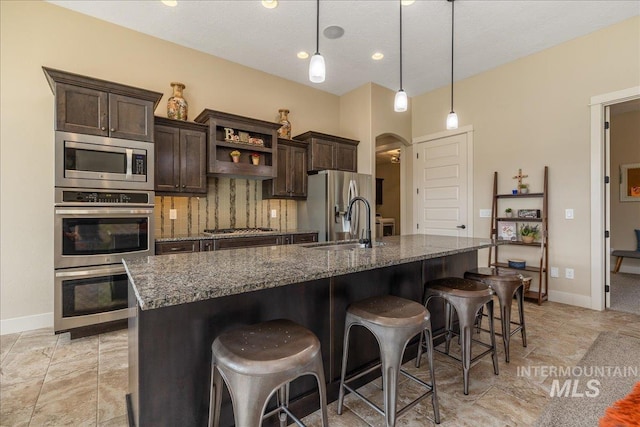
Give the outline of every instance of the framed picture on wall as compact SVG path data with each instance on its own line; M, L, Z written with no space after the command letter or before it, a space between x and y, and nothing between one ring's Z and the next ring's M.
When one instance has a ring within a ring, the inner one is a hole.
M640 163L636 163L632 164L626 164L620 165L620 171L621 175L620 184L620 201L624 202L629 201L635 201L640 202Z

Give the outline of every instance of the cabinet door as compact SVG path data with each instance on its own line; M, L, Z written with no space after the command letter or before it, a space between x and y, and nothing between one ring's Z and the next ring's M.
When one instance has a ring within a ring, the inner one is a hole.
M288 170L290 181L289 187L291 196L298 197L307 197L307 153L306 149L298 147L290 147L290 164Z
M311 144L311 156L308 169L310 171L317 171L331 169L335 169L335 142L322 140L313 138Z
M181 129L180 134L180 188L182 192L199 193L206 193L207 189L206 174L206 133L193 130Z
M316 233L307 233L303 234L293 234L292 237L291 242L292 244L317 242L318 238L317 240L318 234Z
M118 138L147 141L153 142L153 102L115 94L109 94L109 128L110 136Z
M180 143L179 136L179 130L175 128L166 126L155 126L155 191L162 192L176 192L180 190L179 186L180 180L180 152L179 147Z
M215 250L229 249L246 247L265 246L280 245L282 240L282 236L274 235L262 236L239 238L219 239L215 240Z
M108 121L107 117L108 111L108 94L99 90L91 89L60 83L56 85L56 130L85 134L104 136L108 136L109 130L107 129Z
M336 169L338 170L356 172L357 170L357 147L355 146L345 144L341 144L337 143L336 146Z
M277 177L272 182L272 196L289 196L289 184L290 164L289 160L291 147L283 145L278 145L277 150Z

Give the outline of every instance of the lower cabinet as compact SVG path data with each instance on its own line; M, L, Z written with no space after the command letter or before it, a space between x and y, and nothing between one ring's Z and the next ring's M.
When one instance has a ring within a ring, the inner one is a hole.
M258 236L223 239L215 239L215 250L232 249L245 247L268 246L279 245L283 244L283 235L269 235L267 236Z
M155 246L156 250L156 255L160 255L178 253L201 252L249 247L269 246L280 245L318 242L318 233L301 233L299 234L265 235L260 236L240 237L217 239L186 240L180 241L160 242L156 242Z
M200 252L200 242L197 240L190 240L188 241L182 241L160 242L155 242L155 251L156 255L160 255L176 253Z

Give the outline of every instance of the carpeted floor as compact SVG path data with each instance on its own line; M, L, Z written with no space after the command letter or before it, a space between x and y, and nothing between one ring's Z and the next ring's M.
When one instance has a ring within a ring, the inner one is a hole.
M571 390L561 396L552 397L551 402L538 419L535 425L539 427L568 427L597 426L600 418L605 414L605 409L631 392L634 386L640 379L640 338L610 332L601 332L586 354L576 366L573 373ZM606 373L607 366L612 368L606 375L596 375L596 368L604 368ZM550 380L558 379L561 386L567 378L550 378ZM590 388L588 384L589 381L598 381L592 383ZM582 371L583 375L574 375Z
M618 273L616 274L611 274L610 292L611 296L610 307L611 310L619 311L636 314L640 314L640 275L627 273Z

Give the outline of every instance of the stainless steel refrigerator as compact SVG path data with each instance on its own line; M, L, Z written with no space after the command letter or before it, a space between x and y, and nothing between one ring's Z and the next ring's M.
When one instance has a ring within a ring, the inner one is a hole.
M322 171L317 174L308 176L308 195L306 201L298 203L298 229L319 230L319 241L329 241L355 239L364 236L363 230L366 230L366 209L364 203L356 201L351 221L347 221L346 217L349 201L356 196L364 197L369 201L372 210L371 214L371 224L374 218L375 202L372 198L372 175L330 170Z

